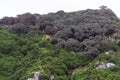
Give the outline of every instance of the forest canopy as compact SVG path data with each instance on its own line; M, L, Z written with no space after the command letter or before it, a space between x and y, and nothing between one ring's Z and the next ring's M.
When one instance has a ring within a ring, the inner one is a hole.
M55 13L50 13L42 15L38 14L25 13L17 16L18 17L5 17L0 20L0 24L5 27L0 27L3 28L4 28L10 31L11 32L24 35L34 35L35 33L44 34L50 35L52 37L50 40L52 44L57 46L57 47L65 49L69 51L72 51L79 52L79 51L88 56L95 57L100 53L103 52L102 47L100 47L108 44L114 39L119 39L119 35L118 34L120 33L119 28L120 23L118 18L117 17L112 11L112 10L104 6L101 6L100 9L96 10L89 9L81 11L71 12L65 13L67 12L62 11L62 10Z
M45 15L26 13L18 15L15 17L5 17L1 19L0 20L0 80L26 80L30 78L34 79L34 74L38 71L42 71L38 77L41 80L50 80L51 76L56 80L112 80L119 80L120 76L119 72L120 70L120 34L120 20L113 12L113 11L105 6L101 6L100 9L92 10L94 9L89 9L80 11L72 12L65 12L61 10L55 13L53 13L43 14ZM114 64L114 67L102 69L96 69L96 68L100 63L104 63L105 64L110 63Z

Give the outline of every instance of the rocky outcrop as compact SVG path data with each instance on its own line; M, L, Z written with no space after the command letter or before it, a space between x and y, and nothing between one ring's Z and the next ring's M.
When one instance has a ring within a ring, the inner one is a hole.
M55 79L54 75L51 75L50 78L50 80L54 80Z
M110 51L106 51L105 54L110 54L112 52Z
M26 80L39 80L39 74L43 72L45 70L41 70L39 71L33 72L34 74L33 78L29 78Z
M114 63L106 63L102 62L98 65L97 65L96 69L106 69L112 67L116 66L115 65Z

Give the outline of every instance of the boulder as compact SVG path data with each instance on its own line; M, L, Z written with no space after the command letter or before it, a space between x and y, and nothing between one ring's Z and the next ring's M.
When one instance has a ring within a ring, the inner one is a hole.
M98 65L97 65L96 69L106 69L107 67L106 63L103 62L101 63Z
M40 70L40 71L33 72L34 74L33 78L29 78L26 80L39 80L39 74L43 72L44 72L44 70Z
M116 66L115 65L114 63L106 63L102 62L98 65L97 65L96 69L106 69L112 67Z
M54 80L55 79L54 75L51 75L50 78L50 80Z
M107 68L112 67L116 66L115 65L114 63L107 63L106 66L107 64Z

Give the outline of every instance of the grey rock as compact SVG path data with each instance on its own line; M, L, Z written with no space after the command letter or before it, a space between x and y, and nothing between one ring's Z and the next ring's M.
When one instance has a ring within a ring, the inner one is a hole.
M33 72L34 74L33 78L29 78L26 80L39 80L39 74L43 72L44 72L44 70L40 70L40 71Z
M114 63L107 63L106 66L107 64L107 68L112 67L116 66L115 65Z
M54 80L55 79L54 75L51 75L50 78L50 80Z
M107 67L107 65L103 62L99 64L96 68L97 69L106 69Z
M96 69L106 69L112 67L116 66L115 65L114 63L106 63L102 62L98 65L97 65Z

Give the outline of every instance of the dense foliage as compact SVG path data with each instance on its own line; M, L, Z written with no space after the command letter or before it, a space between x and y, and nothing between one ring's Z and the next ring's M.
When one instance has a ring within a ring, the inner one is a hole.
M104 51L101 50L101 45L102 47L104 43L105 44L111 43L111 40L114 39L118 39L120 38L119 33L120 35L120 30L119 28L120 22L116 15L108 8L106 8L102 7L101 9L97 10L88 9L86 10L74 12L65 13L64 11L59 11L55 13L49 13L46 15L33 14L27 13L20 15L19 15L16 17L4 17L4 18L0 20L0 24L5 26L1 28L5 28L13 32L18 34L31 35L35 33L40 33L45 34L52 35L53 38L51 38L51 43L57 46L57 47L65 49L69 51L79 51L83 53L83 54L94 58L95 57L100 53Z
M1 19L0 20L0 80L26 80L30 77L33 77L33 72L41 70L45 70L39 75L40 80L49 80L51 75L55 75L55 80L119 80L120 76L119 72L120 70L120 58L119 60L120 54L120 40L119 42L120 36L120 21L114 13L110 9L102 7L98 10L87 9L82 11L72 12L67 13L63 11L59 11L55 13L50 13L43 15L27 13L20 15L16 17L5 17ZM116 66L111 68L105 69L97 69L95 68L101 61L106 62L112 62L116 64ZM109 54L105 54L106 50L112 52Z
M83 68L80 68L73 72L72 77L72 79L70 80L119 80L120 78L120 72L119 74L120 68L120 62L119 64L120 58L119 60L120 56L120 52L119 51L117 52L111 52L111 54L107 55L109 54L104 54L104 53L99 55L96 59L92 61L92 63ZM98 63L99 65L100 61L109 62L113 62L117 65L114 67L113 67L106 69L97 69L95 68Z
M0 80L26 80L28 77L32 77L32 72L36 71L40 69L44 69L45 71L40 76L40 78L42 78L45 80L49 80L50 74L51 76L51 70L57 80L61 79L59 80L66 80L64 79L68 80L67 74L68 76L69 74L69 70L72 70L80 66L81 66L85 65L89 63L89 61L85 63L81 63L84 61L85 61L89 60L86 58L84 59L79 53L73 54L72 52L68 52L66 51L55 47L50 44L49 41L48 41L44 39L46 35L37 36L37 33L36 36L27 37L23 36L19 36L15 34L12 34L8 32L5 30L0 30Z

